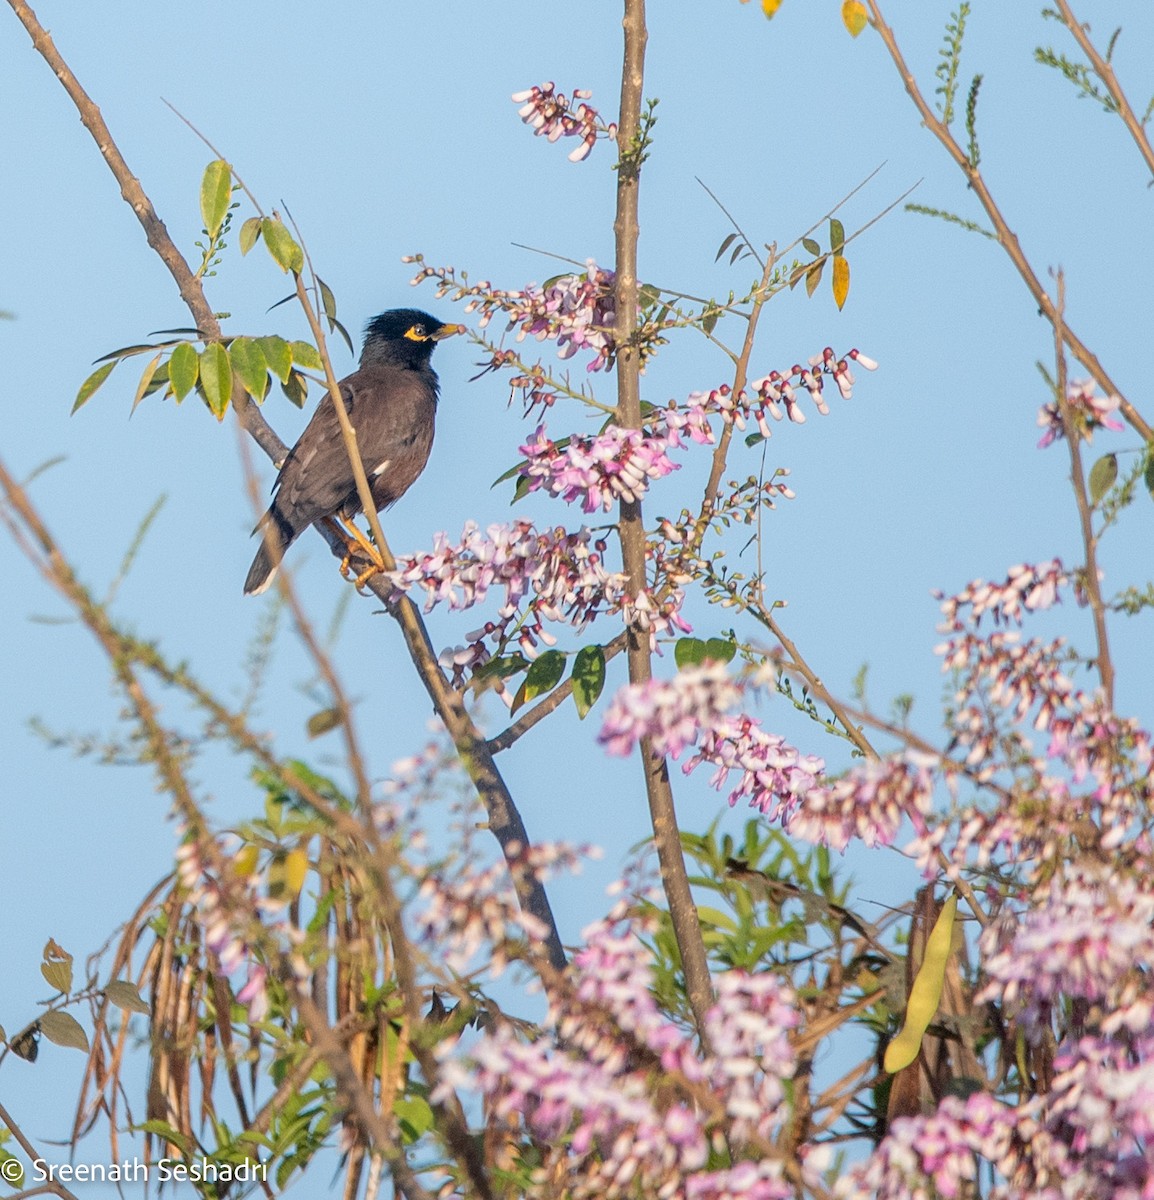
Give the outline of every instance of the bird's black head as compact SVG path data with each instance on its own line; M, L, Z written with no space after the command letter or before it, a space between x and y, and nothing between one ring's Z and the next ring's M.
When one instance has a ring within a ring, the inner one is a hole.
M437 341L464 331L464 327L456 324L445 324L423 311L405 308L387 311L375 317L367 323L361 359L362 366L377 362L390 362L418 368L427 364Z

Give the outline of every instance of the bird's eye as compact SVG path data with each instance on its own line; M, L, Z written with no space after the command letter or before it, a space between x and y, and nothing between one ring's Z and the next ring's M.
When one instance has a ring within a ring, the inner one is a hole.
M408 339L416 341L423 341L428 339L428 336L423 325L419 323L413 325L405 332L404 336Z

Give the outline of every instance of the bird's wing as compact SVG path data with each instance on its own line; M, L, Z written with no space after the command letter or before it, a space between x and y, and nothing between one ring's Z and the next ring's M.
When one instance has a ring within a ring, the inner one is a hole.
M341 381L342 394L357 436L361 457L379 508L394 501L408 488L426 463L431 445L436 401L436 378L432 371L417 371L384 365L363 368ZM359 510L354 479L332 399L326 395L284 463L278 477L276 506L298 531L321 518Z

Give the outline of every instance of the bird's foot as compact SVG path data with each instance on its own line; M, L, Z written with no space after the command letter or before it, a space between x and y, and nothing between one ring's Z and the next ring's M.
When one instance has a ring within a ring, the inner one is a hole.
M339 570L344 579L353 579L355 588L360 591L371 577L386 570L385 564L378 550L362 533L355 524L334 518L332 523L341 534L345 542L345 554L341 561Z
M346 546L347 551L340 565L340 570L342 577L353 580L356 590L361 591L369 579L385 570L385 566L379 554L374 547L351 541Z

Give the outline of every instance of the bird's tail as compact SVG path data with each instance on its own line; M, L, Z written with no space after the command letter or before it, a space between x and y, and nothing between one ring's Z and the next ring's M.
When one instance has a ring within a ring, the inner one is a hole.
M256 595L264 592L272 582L284 553L295 537L295 532L274 505L262 518L255 531L262 538L262 543L252 563L244 584L244 595Z

